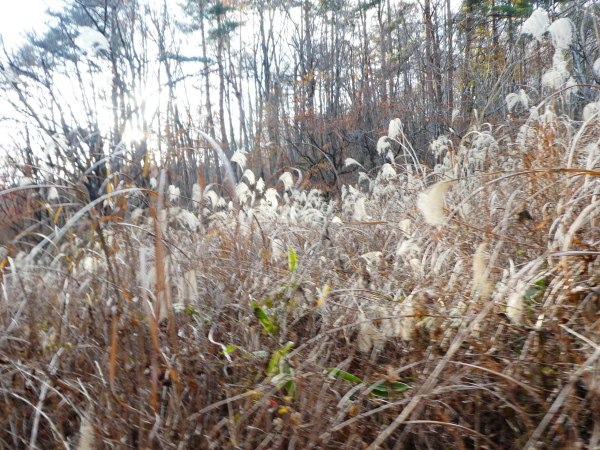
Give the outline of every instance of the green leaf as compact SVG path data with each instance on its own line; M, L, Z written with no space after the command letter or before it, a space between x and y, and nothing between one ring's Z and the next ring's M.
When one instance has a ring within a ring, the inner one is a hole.
M296 395L296 390L295 383L292 381L288 381L284 386L287 391L291 397L295 397Z
M232 345L227 345L222 353L225 354L229 354L233 352L238 349L238 346Z
M296 270L297 264L297 255L294 248L290 246L288 256L289 268L290 272L294 272Z
M271 321L265 312L260 308L256 302L251 302L251 305L254 309L255 314L265 329L270 335L276 333L277 328Z
M288 392L290 396L295 397L296 395L296 389L295 384L293 380L289 380L284 386L285 388ZM283 369L282 367L283 372L290 375L291 376L293 376L293 371L290 365L287 362L283 364Z
M389 398L390 397L390 393L385 389L380 387L376 388L374 388L371 392L372 395L379 397L385 398Z
M271 375L279 372L279 363L283 357L285 357L293 347L294 343L290 341L286 344L275 351L270 361L267 369L267 373Z
M411 388L410 386L400 382L384 383L370 383L370 387L376 384L378 385L371 390L371 394L378 397L387 398ZM327 370L337 377L357 384L363 383L363 381L357 377L351 374L335 368L328 368Z
M373 395L384 398L389 398L389 397L402 392L410 388L410 386L400 382L396 382L390 383L386 382L381 384L380 384L371 391ZM372 385L376 383L372 383Z
M399 393L404 391L410 389L410 386L404 383L398 382L394 382L392 383L388 383L388 385L394 392Z
M341 378L347 381L359 384L364 382L362 380L347 372L334 368L325 369L330 372L335 376L339 378Z

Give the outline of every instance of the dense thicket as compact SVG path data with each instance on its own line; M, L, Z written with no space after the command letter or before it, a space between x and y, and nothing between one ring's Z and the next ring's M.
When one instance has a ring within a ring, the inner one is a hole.
M452 4L381 2L218 3L189 1L181 9L135 1L82 0L56 14L49 30L0 60L0 100L5 124L0 218L0 448L327 448L594 449L600 445L600 324L599 235L600 158L598 8L590 2L538 3L465 2L457 12Z

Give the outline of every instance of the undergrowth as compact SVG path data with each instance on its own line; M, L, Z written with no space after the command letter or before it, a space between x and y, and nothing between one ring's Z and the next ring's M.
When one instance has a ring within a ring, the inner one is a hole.
M89 203L82 187L43 171L0 193L5 200L19 194L21 209L9 222L20 230L2 250L0 333L0 448L348 448L596 448L600 443L600 398L598 394L600 282L598 232L600 136L596 115L583 124L555 114L549 106L520 123L475 127L463 139L441 137L430 146L439 163L432 170L419 163L397 120L380 149L387 162L375 173L366 173L356 161L358 179L330 200L287 171L269 187L246 169L244 155L234 154L234 167L242 177L231 198L213 186L195 186L191 199L182 196L175 177L161 171L146 190L124 182L109 184L101 198ZM400 158L385 152L391 145L402 149Z

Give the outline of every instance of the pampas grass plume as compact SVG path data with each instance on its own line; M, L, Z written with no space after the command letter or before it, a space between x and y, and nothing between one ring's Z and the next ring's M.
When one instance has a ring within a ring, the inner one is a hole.
M173 185L169 185L168 191L169 195L169 201L172 202L176 201L179 198L180 194L180 189L177 187Z
M402 134L402 127L403 129L402 121L398 118L394 118L396 119L391 120L389 124L388 133L388 137L391 139L395 139Z
M284 185L284 190L289 191L291 191L293 186L293 177L291 173L289 172L284 172L279 178L279 179Z
M56 187L51 187L48 192L47 199L48 201L57 200L59 199L58 189L57 191Z
M361 312L358 319L361 321L359 328L358 345L360 351L366 354L370 353L373 348L380 350L384 347L386 340L385 336L373 325L371 321L367 321L365 314Z
M352 158L347 158L346 157L344 166L346 167L354 165L356 165L364 168L359 162Z
M193 186L192 191L192 201L197 205L201 202L202 196L201 190L199 185L196 182Z
M364 197L360 197L356 202L354 206L354 218L356 222L362 222L368 219L369 217L366 212L365 205L365 201Z
M399 224L400 229L405 235L410 236L411 236L412 232L412 221L407 218L402 220Z
M434 226L439 226L443 224L445 219L444 208L445 204L444 199L446 193L450 187L451 182L438 182L419 195L417 205L424 217L427 223Z
M252 186L253 185L255 184L255 176L251 169L246 169L243 175L243 177L245 177L248 182L248 184Z
M509 296L507 300L507 305L506 314L513 324L518 325L522 324L522 318L524 309L524 305L523 298L526 292L527 288L527 284L521 280L519 280L513 292Z
M377 145L377 151L378 155L381 155L384 151L389 149L390 145L388 136L383 136L378 140Z
M246 166L247 162L247 158L245 154L238 150L238 151L234 152L234 153L231 158L231 162L234 162L238 164L241 170L244 170Z
M491 286L487 279L486 272L488 262L486 253L487 243L481 243L478 247L473 258L473 291L479 293L483 297L487 297L491 291Z
M80 431L80 438L79 443L76 450L91 450L95 448L94 439L94 430L91 424L85 417L82 421Z

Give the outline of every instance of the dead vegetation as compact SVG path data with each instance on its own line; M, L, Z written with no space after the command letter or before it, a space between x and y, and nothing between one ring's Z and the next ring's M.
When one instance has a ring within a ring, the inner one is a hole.
M214 190L197 188L194 200L180 198L175 181L158 180L156 193L122 185L89 204L79 189L62 189L56 179L32 180L35 185L57 184L59 198L48 199L48 188L38 188L28 201L31 209L45 207L48 215L5 246L2 256L0 321L0 448L23 448L391 448L596 448L600 443L598 313L600 309L598 216L600 180L597 120L579 124L548 110L531 118L515 132L480 127L460 141L435 141L439 165L432 171L414 162L389 161L377 174L361 173L356 186L345 186L337 200L326 201L318 190L304 190L287 174L278 185L267 188L250 173L236 186L237 199L221 198ZM57 204L80 205L66 210Z

